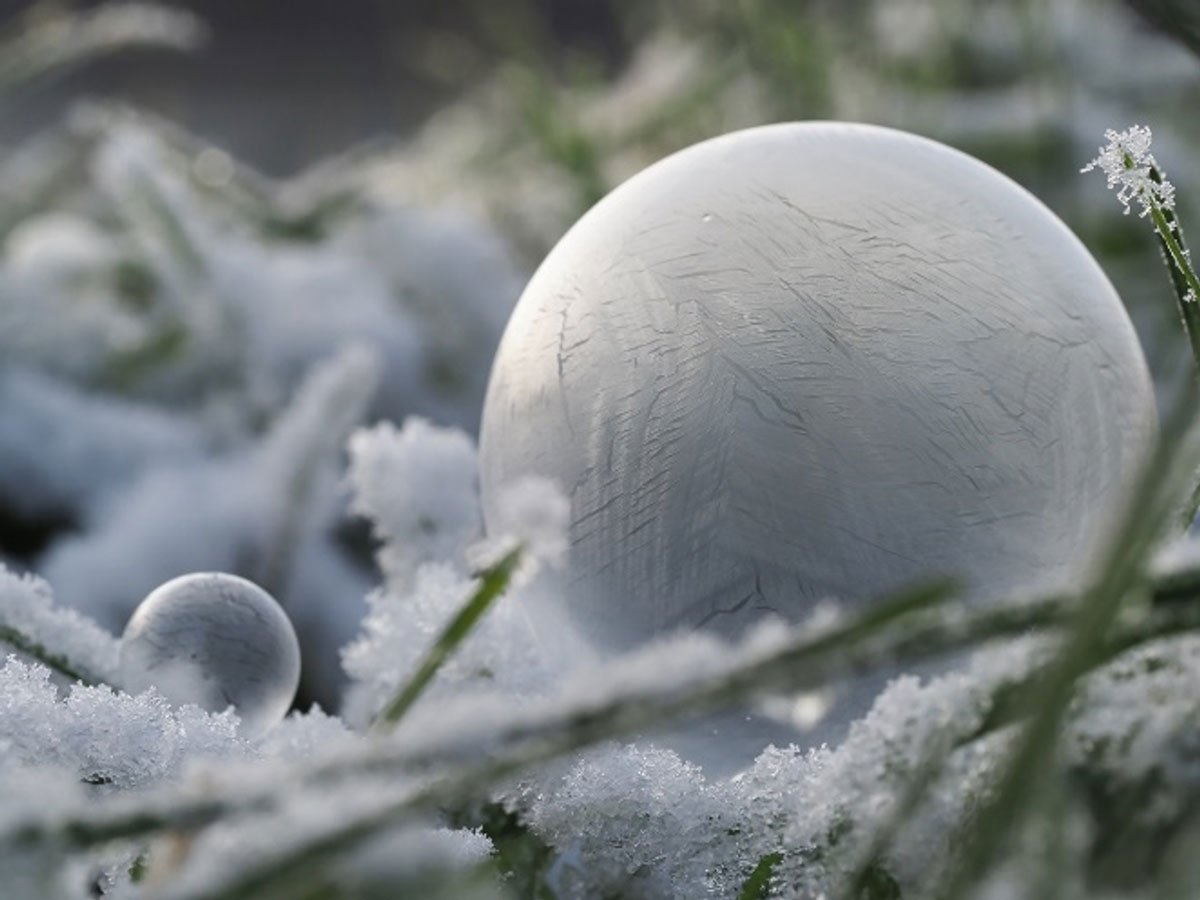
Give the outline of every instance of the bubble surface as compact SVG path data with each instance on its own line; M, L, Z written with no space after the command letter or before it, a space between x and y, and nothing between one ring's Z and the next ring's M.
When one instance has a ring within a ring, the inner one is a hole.
M623 648L676 628L703 627L734 635L769 612L800 620L826 597L852 608L907 584L936 575L958 576L975 596L1061 588L1078 576L1094 535L1143 459L1157 427L1151 383L1135 333L1112 286L1078 239L1035 197L987 165L934 141L874 126L803 122L732 133L683 150L627 181L584 216L549 255L526 289L507 328L494 365L481 427L481 486L489 523L502 486L527 473L558 479L572 500L566 601L596 639Z
M153 686L174 704L190 703L216 713L232 705L241 719L244 735L255 737L283 718L293 701L300 677L300 650L291 621L271 595L248 580L226 573L194 573L170 580L151 592L133 613L121 640L120 673L124 688L134 694Z

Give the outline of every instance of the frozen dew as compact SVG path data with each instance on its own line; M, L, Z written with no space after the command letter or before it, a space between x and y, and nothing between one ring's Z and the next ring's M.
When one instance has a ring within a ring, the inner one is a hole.
M1117 197L1123 206L1125 214L1129 214L1131 202L1136 201L1140 207L1140 216L1145 217L1155 208L1174 210L1174 186L1161 176L1155 179L1154 174L1160 171L1156 159L1151 152L1152 134L1150 128L1134 124L1121 132L1111 129L1105 131L1106 146L1100 148L1098 156L1080 170L1085 173L1098 169L1105 174L1108 188L1117 190Z
M267 592L245 579L222 573L195 573L173 579L153 591L134 612L121 640L120 671L123 686L133 694L153 686L174 704L193 704L215 713L232 706L242 722L245 736L257 736L282 719L292 702L299 682L300 656L296 635L285 612Z
M938 575L958 576L975 597L1058 589L1078 576L1096 524L1106 520L1119 491L1137 469L1155 430L1154 401L1144 359L1120 300L1092 256L1048 209L1009 179L960 152L912 135L864 125L803 122L736 132L683 150L629 180L592 209L551 252L518 303L497 355L482 421L480 463L485 524L494 531L505 486L528 474L551 478L570 494L570 562L563 594L573 616L601 644L624 648L679 628L704 628L732 636L769 614L800 621L828 597L850 611L891 590Z

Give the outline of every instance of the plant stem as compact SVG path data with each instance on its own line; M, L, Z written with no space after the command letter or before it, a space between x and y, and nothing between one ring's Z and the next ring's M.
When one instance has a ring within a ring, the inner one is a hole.
M1176 231L1179 227L1173 216L1169 219L1170 212L1153 203L1150 209L1151 217L1167 262L1180 312L1196 364L1200 368L1200 282L1181 243L1182 235L1176 236Z
M71 680L93 685L100 683L101 679L79 667L65 656L53 652L16 629L0 624L0 641L33 658L55 672Z
M1172 209L1165 208L1151 195L1148 206L1175 293L1177 304L1193 357L1193 379L1200 381L1200 282L1192 264L1181 226ZM1200 475L1194 479L1181 513L1182 526L1184 530L1190 527L1200 509ZM1158 185L1165 180L1156 166L1150 166L1149 179Z
M375 731L390 731L422 694L441 667L468 635L496 599L504 593L522 556L523 549L519 545L480 573L478 586L443 631L409 679L377 716L374 725Z

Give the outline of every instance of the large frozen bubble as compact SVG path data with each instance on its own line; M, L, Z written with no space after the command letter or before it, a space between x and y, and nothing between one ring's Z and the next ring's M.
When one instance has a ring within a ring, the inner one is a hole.
M1146 364L1119 297L1080 241L1039 201L993 168L936 142L879 127L826 123L772 125L729 134L680 151L629 180L591 210L558 244L533 278L513 314L495 361L482 422L481 475L486 517L493 520L501 487L526 473L559 479L571 498L568 605L593 637L620 648L669 629L702 627L733 635L768 612L801 619L820 599L838 598L849 608L934 574L958 576L976 597L1064 587L1076 577L1091 539L1143 458L1157 426Z
M248 580L226 573L194 573L170 580L152 591L133 613L121 640L120 675L124 687L134 694L154 685L173 704L191 703L216 713L232 705L241 720L243 734L255 738L284 717L293 700L300 677L300 650L291 621L270 594Z

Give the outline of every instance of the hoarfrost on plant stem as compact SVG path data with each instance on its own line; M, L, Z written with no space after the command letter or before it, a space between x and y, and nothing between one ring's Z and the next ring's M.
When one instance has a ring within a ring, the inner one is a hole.
M567 528L570 515L570 505L559 485L548 479L535 476L524 476L500 488L496 504L497 513L490 527L495 534L515 540L534 561L558 568L565 566L568 549Z
M310 888L314 882L349 889L358 882L388 886L387 895L405 894L407 890L445 878L448 873L484 864L493 848L488 838L472 831L423 826L389 829L383 826L362 843L353 843L342 853L295 856L296 852L360 819L381 813L409 790L409 785L395 779L362 778L332 787L317 786L288 792L270 812L238 818L207 829L193 843L182 866L170 870L170 879L162 896L171 900L206 897L237 885L246 875L269 868L278 861L296 872L293 881L283 880L295 890ZM415 890L413 896L427 896Z
M111 681L115 675L118 658L118 644L111 634L98 626L95 622L73 609L55 605L49 585L40 578L12 573L0 563L0 625L16 633L9 638L18 636L39 646L44 652L59 656L80 676L97 681ZM0 634L0 647L6 646Z
M1155 208L1174 210L1174 186L1164 178L1155 179L1151 176L1152 170L1159 170L1158 163L1150 150L1152 135L1150 128L1134 124L1124 131L1109 129L1105 130L1106 145L1100 148L1099 155L1080 170L1084 173L1098 169L1104 173L1109 189L1117 189L1117 197L1128 215L1131 203L1136 200L1140 208L1139 216L1146 217Z

